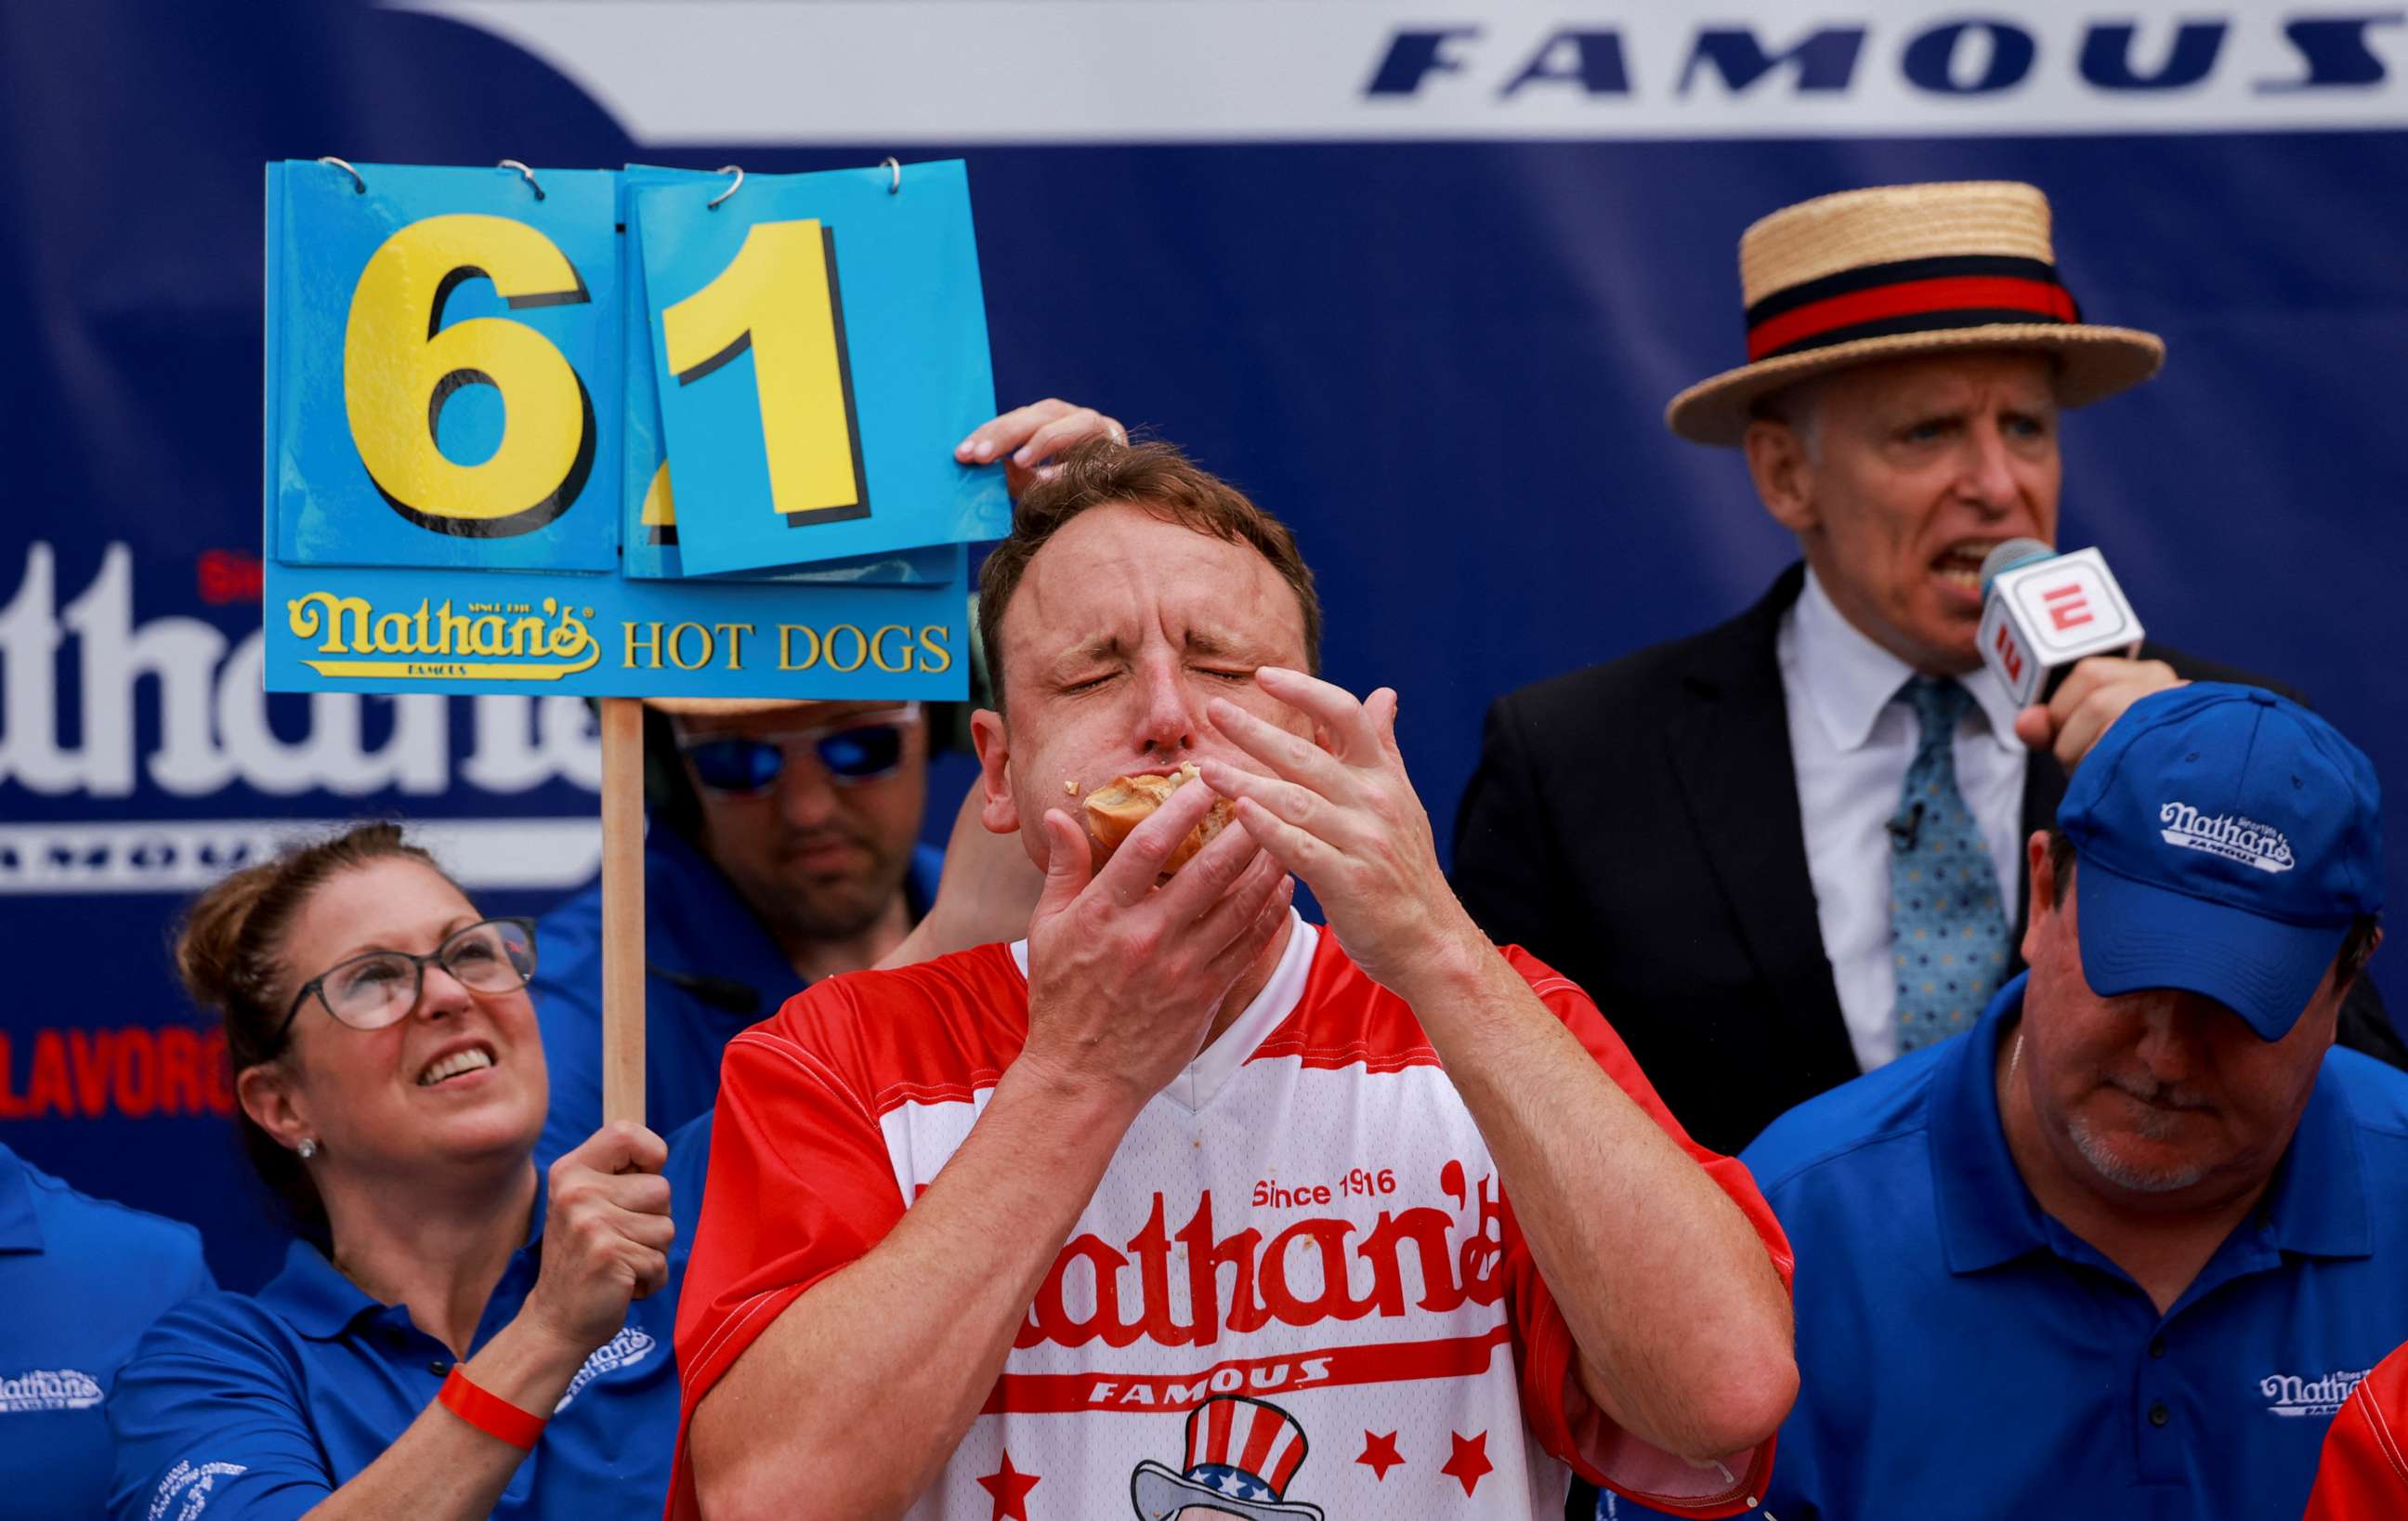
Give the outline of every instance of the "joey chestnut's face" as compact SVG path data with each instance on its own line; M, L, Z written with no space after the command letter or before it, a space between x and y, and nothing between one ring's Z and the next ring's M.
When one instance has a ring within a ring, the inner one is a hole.
M1175 772L1182 764L1215 758L1255 771L1262 768L1211 725L1206 709L1218 696L1308 739L1310 723L1259 688L1254 674L1263 665L1307 667L1302 612L1294 591L1254 548L1200 534L1129 503L1089 509L1062 527L1032 559L1002 619L1003 648L997 677L1008 707L1003 713L982 712L973 721L982 766L984 824L998 833L1018 829L1032 859L1045 865L1045 838L1033 825L1048 809L1061 808L1077 823L1083 794L1121 774Z

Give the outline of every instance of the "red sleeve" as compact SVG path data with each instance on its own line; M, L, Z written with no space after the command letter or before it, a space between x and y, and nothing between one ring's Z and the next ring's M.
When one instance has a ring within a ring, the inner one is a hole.
M2394 1351L2354 1390L2329 1429L2304 1521L2372 1521L2408 1514L2408 1456L2403 1456L2403 1441L2408 1431L2394 1428L2390 1413L2408 1404L2408 1346Z
M882 1129L867 1097L814 1038L810 1050L794 1037L797 1026L822 1030L851 1024L855 1016L853 989L830 980L797 996L776 1017L738 1036L725 1051L701 1217L681 1293L674 1338L683 1390L667 1514L675 1521L697 1515L686 1434L701 1399L790 1303L821 1279L864 1256L900 1220L906 1205Z
M1504 1278L1520 1360L1525 1415L1544 1448L1584 1477L1641 1503L1682 1514L1720 1517L1745 1513L1770 1482L1775 1441L1770 1437L1739 1466L1701 1469L1625 1433L1598 1410L1579 1383L1574 1343L1568 1325L1538 1270L1507 1199L1503 1207ZM1698 1162L1750 1220L1786 1290L1792 1285L1794 1259L1784 1230L1742 1164L1693 1142L1664 1105L1623 1043L1581 988L1518 948L1507 948L1505 956L1621 1089Z

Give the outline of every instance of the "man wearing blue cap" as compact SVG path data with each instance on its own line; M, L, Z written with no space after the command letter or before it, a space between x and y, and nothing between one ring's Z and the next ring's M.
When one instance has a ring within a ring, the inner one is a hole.
M2074 773L2055 828L2029 838L2028 972L2000 989L1975 1028L1809 1101L1777 1121L1743 1155L1795 1243L1800 1398L1779 1436L1780 1459L1764 1509L1781 1519L1969 1514L2150 1519L2296 1515L2307 1500L2327 1421L2362 1374L2408 1334L2408 1076L2334 1044L2337 1010L2375 943L2382 894L2378 787L2369 760L2319 718L2263 689L2200 682L2134 703Z

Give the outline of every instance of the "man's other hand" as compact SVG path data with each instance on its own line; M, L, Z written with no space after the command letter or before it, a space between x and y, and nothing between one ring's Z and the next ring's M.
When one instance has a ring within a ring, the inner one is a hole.
M1096 437L1110 437L1117 442L1126 442L1126 431L1117 420L1091 409L1052 397L1004 413L975 429L955 447L954 456L961 464L976 466L1004 461L1008 492L1016 501L1034 481L1048 478L1055 467L1050 462L1072 447Z

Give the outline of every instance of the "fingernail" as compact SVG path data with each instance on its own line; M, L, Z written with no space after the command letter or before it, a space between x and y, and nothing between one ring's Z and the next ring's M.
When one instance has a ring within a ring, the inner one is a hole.
M1031 451L1028 447L1025 446L1013 453L1014 462L1024 466L1029 464L1033 457Z

